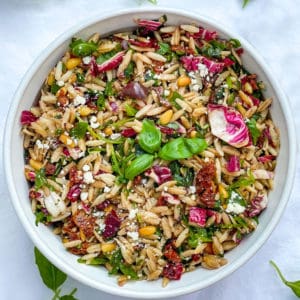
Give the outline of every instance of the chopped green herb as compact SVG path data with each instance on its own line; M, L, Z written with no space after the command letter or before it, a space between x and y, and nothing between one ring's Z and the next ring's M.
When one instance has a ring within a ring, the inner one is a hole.
M126 78L127 79L131 78L132 74L133 76L134 70L135 65L133 61L131 61L127 67L124 72L124 74Z
M246 121L246 124L251 134L253 143L255 146L257 142L258 137L259 138L261 134L261 133L257 127L256 125L256 121L255 118L252 117L251 119Z
M135 116L136 112L137 114L137 109L136 109L128 104L125 104L125 110L127 115L130 116Z
M78 73L76 74L77 80L79 83L83 83L85 81L85 77L82 73Z
M199 244L199 242L211 242L212 240L211 236L205 228L196 227L194 226L190 226L189 234L188 239L188 243L189 247L193 248L193 249L197 247Z
M61 87L55 83L51 85L50 92L55 95Z
M46 169L42 168L39 170L35 171L35 189L37 190L46 185L48 185L46 176L45 175L45 170Z
M234 182L230 185L230 189L233 190L238 188L245 187L251 185L255 183L255 179L252 173L250 172L249 171L248 176L242 177L241 178Z
M99 110L103 110L105 107L105 100L106 102L104 94L100 93L97 99L96 104L96 105Z
M121 263L120 266L120 270L123 274L127 276L131 279L133 280L137 280L138 278L136 271L134 270L132 266L124 264L125 263Z
M85 135L89 126L87 122L78 122L70 131L70 136L73 137L80 139L84 138Z
M71 50L72 54L73 54L76 56L83 57L92 54L95 50L96 52L98 45L92 42L86 42L81 39L76 39L72 41L72 42L69 46Z

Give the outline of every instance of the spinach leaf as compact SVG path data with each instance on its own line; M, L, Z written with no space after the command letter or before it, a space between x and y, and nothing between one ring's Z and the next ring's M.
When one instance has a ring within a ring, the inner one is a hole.
M125 169L125 178L132 180L132 179L146 170L151 167L154 160L154 155L146 154L142 154L133 160L129 166Z
M138 142L141 148L145 151L149 153L153 153L159 150L161 143L161 131L157 128L152 120L144 119L143 122L142 126L142 130L138 136Z
M73 54L76 56L82 57L87 56L91 54L95 51L97 50L97 46L95 43L91 42L86 42L81 39L77 39L73 41L72 42L69 46L71 50L72 54Z
M195 154L197 154L201 152L206 149L207 145L205 139L197 138L185 138L179 137L181 138L174 139L165 144L159 152L158 155L161 158L168 161L177 160L188 158L192 157Z
M158 43L159 47L159 50L158 48L157 53L162 54L160 55L165 55L171 52L171 48L169 44L168 43L160 42Z
M78 122L70 131L70 136L80 139L84 138L85 135L89 126L87 122Z
M237 48L241 47L241 44L239 40L234 38L232 38L228 41L231 43L234 48Z
M119 249L113 253L111 257L109 262L112 267L111 271L108 273L112 275L117 275L119 271L121 262L122 262L122 257L121 250Z
M55 292L56 292L59 287L64 283L67 278L67 275L54 266L51 262L49 262L47 258L43 256L41 252L36 248L34 248L35 260L35 262L38 267L40 274L45 285L50 289Z
M287 281L276 264L272 261L270 261L270 264L274 267L283 283L290 288L291 288L295 295L299 298L300 298L300 280L292 282L291 281Z
M255 118L251 118L250 120L246 121L246 124L249 130L252 137L253 144L256 145L258 137L259 138L261 134L261 133L257 127L256 125L256 121Z

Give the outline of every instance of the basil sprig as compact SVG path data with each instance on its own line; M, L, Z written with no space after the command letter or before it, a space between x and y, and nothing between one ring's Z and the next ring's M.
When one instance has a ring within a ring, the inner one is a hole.
M150 120L144 119L143 121L142 130L140 134L139 133L138 141L141 148L145 151L152 154L153 153L159 150L161 143L161 133L159 129L155 126L154 122Z
M291 288L295 295L299 298L300 298L300 280L292 282L291 281L287 281L276 264L272 261L270 261L270 264L274 267L283 283L290 288Z
M35 262L38 267L42 280L46 286L54 292L53 300L77 300L73 295L75 294L77 290L76 288L72 290L70 294L62 296L60 296L61 289L60 288L62 284L66 281L67 277L65 273L61 271L57 268L45 257L43 255L37 248L34 248L35 260Z
M189 158L196 154L197 154L203 151L207 148L207 144L205 140L206 139L196 138L184 138L183 137L172 140L164 145L160 151L159 150L158 156L164 160L170 161L175 160L177 160Z
M87 56L91 54L95 51L97 50L97 46L95 43L91 42L86 42L81 39L77 39L73 41L72 42L69 47L70 47L72 54L74 54L76 56L82 57Z
M154 160L154 155L148 154L143 154L139 156L132 161L125 171L125 178L132 180L132 179L146 170L151 167Z

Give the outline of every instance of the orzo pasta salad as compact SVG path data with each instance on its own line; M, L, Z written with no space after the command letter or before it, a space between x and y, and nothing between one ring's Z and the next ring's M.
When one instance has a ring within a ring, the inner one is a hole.
M130 280L155 280L162 277L163 287L171 280L179 280L182 274L198 267L215 269L227 264L225 253L239 245L245 237L258 227L258 217L267 205L269 191L272 187L277 154L279 149L279 134L268 112L273 99L263 97L264 85L255 74L246 70L242 63L243 49L238 39L222 39L218 34L195 24L166 25L166 15L156 20L136 19L136 26L132 31L120 32L104 37L95 34L86 41L76 37L72 40L67 51L50 72L42 87L38 102L21 116L25 156L25 175L30 185L29 196L36 221L51 226L55 234L59 235L66 250L79 256L78 262L93 265L103 265L110 274L117 275L119 286Z

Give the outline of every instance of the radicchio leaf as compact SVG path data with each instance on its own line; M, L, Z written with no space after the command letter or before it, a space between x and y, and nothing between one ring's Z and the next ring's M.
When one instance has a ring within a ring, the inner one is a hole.
M146 99L148 94L148 89L138 82L133 81L131 82L130 82L124 87L122 92L123 96L127 96L131 98L142 100Z
M259 196L254 197L251 202L249 206L247 208L245 212L246 215L250 217L254 217L258 215L267 207L268 201L267 195L257 195Z
M33 122L34 122L38 119L32 112L25 110L23 112L22 110L21 117L21 124L24 125L29 125Z
M243 147L249 144L250 138L248 128L245 123L242 116L239 112L232 108L221 105L208 104L208 117L212 133L212 134L216 136L227 143L237 148Z
M145 172L145 175L151 177L155 182L159 184L159 185L172 179L172 174L170 168L169 168L165 166L155 165L150 169Z
M108 71L116 68L122 61L125 54L125 52L123 51L121 51L119 52L109 59L103 62L102 64L98 65L97 64L97 69L98 73L100 73Z
M231 155L227 163L226 168L228 171L229 172L236 172L240 170L240 161L238 156L234 155Z
M191 207L190 211L189 212L189 224L194 226L201 227L205 227L206 221L207 213L206 209L197 207Z

